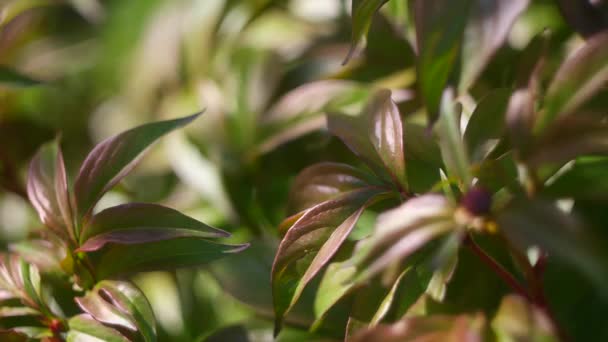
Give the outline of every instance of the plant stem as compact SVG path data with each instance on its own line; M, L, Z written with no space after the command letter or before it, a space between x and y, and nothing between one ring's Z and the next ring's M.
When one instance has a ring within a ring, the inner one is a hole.
M525 287L521 285L517 279L500 264L493 258L480 248L473 240L468 234L464 239L464 244L474 253L487 265L501 278L516 292L530 301L533 302L533 299L529 292Z

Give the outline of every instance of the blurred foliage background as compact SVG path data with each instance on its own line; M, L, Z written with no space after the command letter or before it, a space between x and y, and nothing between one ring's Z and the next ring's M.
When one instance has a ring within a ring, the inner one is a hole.
M350 1L337 0L0 0L0 64L5 78L9 69L17 72L10 85L0 85L0 243L18 241L39 228L38 220L27 202L23 188L27 163L39 145L60 134L69 174L76 174L76 167L94 143L130 127L154 120L183 116L204 109L206 113L186 129L163 140L119 187L104 197L100 208L128 201L159 202L233 233L235 242L252 241L251 249L203 268L140 274L134 280L151 300L163 341L190 341L212 336L210 340L223 341L247 335L252 340L272 340L272 303L270 289L270 268L278 240L277 226L286 215L289 184L303 167L323 160L358 163L342 144L326 132L323 112L329 108L358 109L372 89L383 87L399 90L401 113L414 121L423 119L418 100L409 90L416 82L410 31L399 24L406 14L404 2L392 1L374 18L365 50L344 67L342 63L349 50L351 35ZM534 0L512 28L505 47L499 51L469 95L473 98L512 82L516 66L513 60L544 28L553 32L547 74L552 74L563 57L582 40L567 26L553 1ZM597 328L606 336L605 306L597 304L574 277L571 284L563 283L549 295L561 298L564 318L582 321L571 323L570 330ZM278 339L297 341L315 338L304 330L313 321L311 301L305 300L287 319L288 327ZM605 217L605 202L591 200L580 205L591 216ZM322 327L323 336L339 337L343 328L337 324ZM366 214L358 224L362 230L371 229L374 214Z

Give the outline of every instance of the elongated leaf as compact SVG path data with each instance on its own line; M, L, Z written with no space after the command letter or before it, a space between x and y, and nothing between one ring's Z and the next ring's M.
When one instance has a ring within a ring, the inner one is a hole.
M100 254L96 256L95 268L98 279L105 279L116 275L136 273L142 271L163 270L169 268L176 268L201 265L239 251L247 247L247 244L237 245L227 245L200 239L181 238L176 239L133 245L110 245L98 252Z
M550 203L539 200L528 200L519 198L511 203L497 218L500 229L512 243L525 253L530 246L538 246L552 257L558 258L564 263L569 264L577 268L591 280L604 295L608 295L606 288L608 281L608 266L606 254L598 244L598 239L592 236L590 231L585 229L575 218L564 213Z
M0 330L0 340L4 341L5 342L26 342L30 339L25 334L18 332L14 330Z
M415 20L418 51L418 61L417 68L419 85L429 117L430 124L435 121L438 115L442 94L458 58L464 32L473 0L468 0L456 2L448 0L414 1L414 16Z
M510 89L503 88L494 90L480 100L469 120L465 130L464 139L469 152L471 160L481 160L489 151L492 146L488 146L493 140L497 140L503 136L506 119L507 108L511 93Z
M502 45L507 37L513 24L517 18L527 7L529 0L486 0L482 1L475 1L466 27L462 50L462 66L459 89L461 92L469 88L479 76L494 54Z
M53 141L42 146L36 154L30 163L28 174L27 189L29 199L36 210L42 222L51 230L60 237L67 239L68 237L75 238L75 234L72 228L72 221L70 205L67 190L67 183L65 167L63 163L63 158L59 147L57 141Z
M440 119L436 127L436 131L439 138L439 142L442 156L447 169L448 176L453 177L458 180L461 186L466 190L471 184L472 178L470 168L470 163L465 144L460 131L460 116L459 107L455 102L453 92L451 87L444 92L441 103L441 114Z
M493 319L491 324L498 341L543 341L550 342L559 340L555 335L549 319L541 310L527 302L526 299L515 295L510 295L503 298L497 313Z
M372 170L403 189L407 189L407 179L405 169L405 163L403 147L403 126L398 108L392 100L390 90L381 90L375 94L367 107L359 116L355 117L342 114L328 114L328 126L330 131L337 136L357 155L369 165Z
M313 325L313 330L320 324L327 313L337 302L351 292L354 287L353 279L356 273L356 266L349 260L342 262L336 262L329 264L323 278L322 279L314 302L315 322Z
M559 198L592 199L604 200L608 199L608 180L605 173L608 169L608 158L604 157L584 157L576 160L573 165L567 166L567 169L549 184L544 187L543 191L545 194Z
M290 190L289 203L290 212L300 212L317 204L334 198L342 193L367 186L372 183L371 177L363 172L345 164L325 162L312 165L298 174Z
M183 237L209 238L228 237L229 233L209 226L185 215L176 210L156 204L142 203L130 203L105 209L92 217L83 230L81 237L81 251L92 251L100 248L107 242L133 244L163 240L172 238Z
M8 67L0 65L0 87L6 86L10 87L19 88L35 86L40 84L41 82L18 72ZM0 26L1 28L1 21Z
M154 316L150 305L142 292L129 282L119 281L106 281L99 282L85 297L77 298L76 300L80 307L98 321L107 324L114 325L118 325L141 334L145 342L156 341L156 329Z
M17 255L13 254L0 254L0 301L11 299L17 299L23 304L19 307L25 310L29 308L40 314L48 314L49 310L41 295L40 275L36 267L27 263Z
M84 341L88 338L93 337L106 342L129 342L128 339L115 329L105 326L91 317L90 315L85 314L81 314L70 319L68 322L70 330L68 334L68 341L75 342Z
M89 154L83 163L74 184L74 192L79 215L84 216L88 215L102 195L116 184L134 168L143 151L163 135L192 121L201 114L196 114L183 118L146 124L132 129L107 139L96 146Z
M351 46L347 56L343 62L343 65L348 63L349 60L365 45L367 32L369 31L373 16L387 0L352 0L352 23Z
M591 38L577 51L562 64L550 84L545 100L544 110L535 127L536 132L544 131L556 117L570 114L577 110L581 105L604 87L608 79L608 32L603 32Z
M329 261L344 241L354 226L363 210L373 201L375 197L382 193L381 189L366 187L345 193L340 196L317 205L307 210L293 225L287 232L280 245L273 264L272 277L273 299L276 317L275 328L277 332L281 327L283 317L293 306L300 296L305 286Z
M453 208L447 199L441 195L427 194L410 200L398 207L382 214L378 218L369 251L362 259L357 262L361 269L357 281L368 279L390 265L403 259L415 252L427 243L448 232L456 226L453 220Z

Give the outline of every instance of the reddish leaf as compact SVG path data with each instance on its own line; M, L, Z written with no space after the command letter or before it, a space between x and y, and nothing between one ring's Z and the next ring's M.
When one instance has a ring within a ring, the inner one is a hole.
M214 238L231 236L227 232L214 228L183 214L176 210L156 204L142 203L130 203L105 209L92 217L83 230L81 237L81 250L93 251L100 248L106 243L110 242L132 244L162 240L180 237Z
M104 193L115 185L133 169L144 151L153 143L162 136L175 129L183 126L194 120L199 114L178 119L156 122L143 125L109 138L97 145L89 154L82 165L74 185L75 197L79 216L84 217L89 215L94 206Z
M341 139L350 149L370 166L379 176L383 176L401 188L407 189L407 180L405 167L403 135L403 126L398 108L391 98L391 92L387 90L381 90L376 93L368 105L360 115L356 117L340 114L328 114L328 126L330 131Z
M89 314L81 314L70 319L68 323L70 330L68 334L68 341L93 340L99 340L109 342L131 342L117 330L106 326L94 319Z
M376 188L366 187L345 193L340 196L317 205L307 210L294 224L287 232L280 245L273 264L272 277L273 299L276 318L275 332L280 329L283 317L288 312L298 299L307 283L327 264L346 238L354 226L360 214L383 191Z

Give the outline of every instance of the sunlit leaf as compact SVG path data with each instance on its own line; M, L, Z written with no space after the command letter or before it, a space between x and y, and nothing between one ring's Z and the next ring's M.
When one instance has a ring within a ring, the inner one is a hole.
M382 324L363 331L354 336L352 341L362 342L367 341L384 341L388 342L411 341L425 341L432 342L451 341L480 342L484 340L485 319L482 315L468 316L469 315L453 316L446 316L436 315L434 316L405 318L391 325L386 325Z
M490 60L496 51L501 47L508 35L513 24L519 15L524 11L530 0L491 0L489 1L475 1L471 11L470 17L465 30L462 51L462 59L463 63L461 72L459 89L462 91L467 89L473 84Z
M81 251L92 251L102 248L106 243L134 244L164 240L181 237L208 238L229 237L228 233L209 226L185 215L176 210L156 204L142 203L130 203L105 209L92 217L83 230L81 237Z
M606 255L598 244L598 240L594 237L590 230L586 229L576 218L563 212L551 203L539 200L528 200L519 198L512 201L510 205L498 215L497 219L500 229L513 244L526 254L528 247L537 246L548 253L550 257L558 258L562 262L576 267L597 285L598 290L606 294L605 288L608 283L608 268Z
M77 342L91 340L91 337L108 342L130 342L127 338L115 329L106 326L92 318L90 315L85 314L81 314L70 319L68 322L70 330L68 334L67 341L73 342Z
M608 31L596 35L589 39L586 43L563 62L550 84L544 103L544 110L535 127L538 132L545 130L556 117L570 114L577 110L581 105L599 91L604 88L608 79Z
M387 90L381 90L376 93L362 113L356 117L343 114L331 113L328 117L328 126L330 131L337 136L358 156L363 160L377 173L403 189L407 189L407 178L405 170L405 160L403 148L403 126L398 108L391 98L391 92Z
M88 215L101 196L116 184L134 168L141 155L149 146L166 133L183 126L194 120L200 114L196 114L188 117L146 124L121 133L98 144L89 154L83 163L74 184L74 192L79 215L84 216Z
M377 221L375 231L371 238L371 246L368 253L358 262L362 267L358 279L367 279L383 270L390 265L409 256L431 241L448 232L454 228L455 224L453 220L453 207L445 197L435 194L427 194L409 200L403 204L380 215Z
M283 315L295 304L307 284L330 260L344 241L356 223L362 211L376 199L384 190L372 187L364 187L359 189L347 192L338 197L319 204L309 209L289 228L278 249L273 266L272 277L273 299L276 317L275 329L280 329Z
M162 270L201 265L239 251L247 247L249 245L227 245L202 239L181 238L169 240L152 242L135 245L121 245L111 244L107 246L95 256L95 269L98 279L106 279L116 275L136 273L142 271Z
M36 210L42 222L50 229L60 237L66 239L70 237L75 240L75 233L73 229L71 210L69 198L68 194L66 173L64 164L62 154L57 141L53 141L42 146L36 154L30 163L28 174L27 190L30 201Z
M365 45L367 32L368 32L372 22L373 16L380 8L384 4L389 0L352 0L352 20L351 47L343 63L345 64L362 48L360 47Z
M471 0L455 2L447 0L414 1L414 16L416 27L417 44L418 50L417 68L419 85L431 124L437 118L444 89L455 66L460 53L460 45L472 5Z
M544 313L523 298L515 295L510 295L502 299L501 305L491 323L493 330L497 337L497 341L501 342L514 341L548 342L553 341L559 341L553 332L553 328L549 319Z

